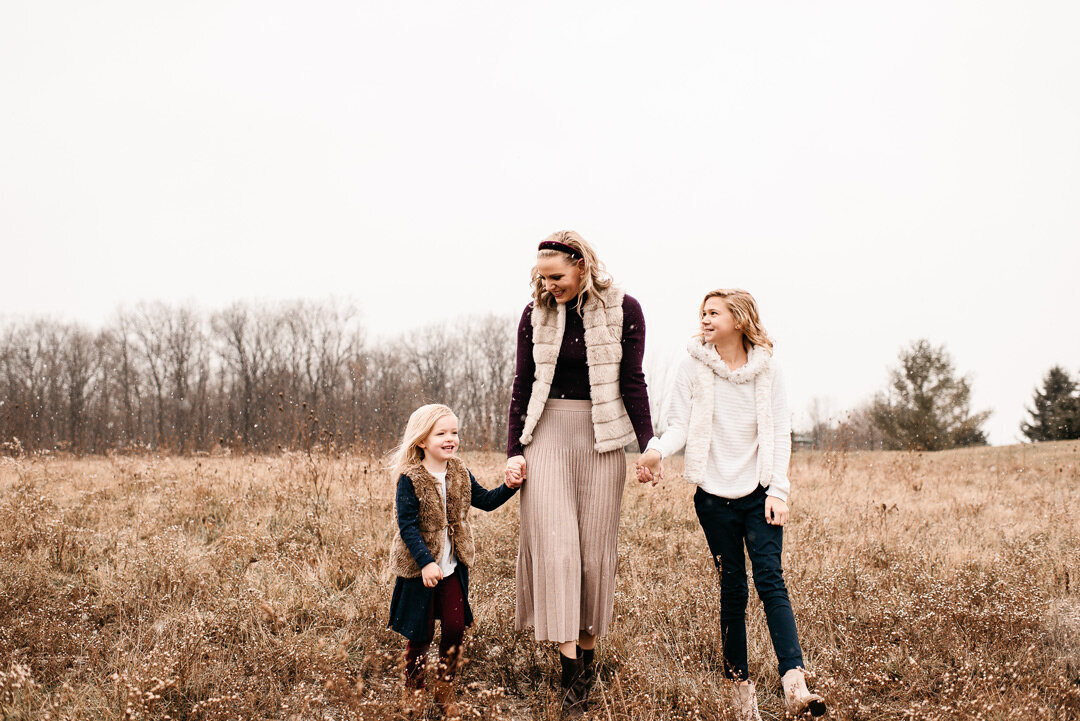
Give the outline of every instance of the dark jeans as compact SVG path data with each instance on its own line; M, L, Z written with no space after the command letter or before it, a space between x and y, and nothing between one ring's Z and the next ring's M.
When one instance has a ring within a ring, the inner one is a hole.
M452 679L455 673L466 626L465 620L463 587L456 571L441 580L433 590L433 596L426 628L423 637L407 643L405 656L406 668L406 684L412 687L422 687L426 653L434 635L435 618L441 619L442 629L439 646L440 666L438 673L441 678Z
M755 588L764 606L769 631L778 662L781 676L788 670L804 665L792 611L783 577L781 559L783 528L767 524L764 514L766 491L759 485L754 492L742 498L728 499L712 495L699 488L694 497L695 508L720 576L721 596L721 630L726 677L742 680L749 679L745 617L749 593L743 548L744 544L752 564Z

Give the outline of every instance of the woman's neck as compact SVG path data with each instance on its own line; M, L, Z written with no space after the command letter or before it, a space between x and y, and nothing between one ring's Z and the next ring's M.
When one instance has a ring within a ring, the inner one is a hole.
M429 457L425 457L422 462L424 467L428 472L433 474L440 473L445 473L447 470L447 461L437 462Z
M721 339L713 344L718 354L730 370L735 370L746 364L748 360L748 355L743 342L743 338L740 333L736 338Z

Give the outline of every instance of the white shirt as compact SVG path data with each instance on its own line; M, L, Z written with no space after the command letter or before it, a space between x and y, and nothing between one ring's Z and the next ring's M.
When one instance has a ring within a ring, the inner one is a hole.
M443 528L443 536L442 553L436 560L445 578L455 570L457 563L457 559L453 553L449 535L448 528ZM436 485L439 490L443 505L444 514L446 509L446 471L438 473L432 473L436 481Z
M714 384L714 405L709 453L702 489L711 494L726 498L740 498L753 492L759 484L757 468L758 442L754 382L736 384L726 379L716 378ZM657 449L664 458L680 450L686 444L690 415L693 380L699 361L687 356L678 368L667 412L668 430L659 438L653 437L646 449ZM790 417L781 368L774 361L772 386L774 437L773 477L766 493L786 501L790 488L787 472L790 459Z

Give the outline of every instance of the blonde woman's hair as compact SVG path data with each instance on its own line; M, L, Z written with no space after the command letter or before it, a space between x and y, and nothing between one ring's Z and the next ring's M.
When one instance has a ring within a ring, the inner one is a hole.
M756 301L750 293L741 289L719 289L708 292L702 301L698 317L704 312L705 304L712 298L719 297L724 301L732 314L738 327L743 335L744 345L764 348L771 356L773 349L773 341L767 333L761 322Z
M424 456L424 451L418 444L424 440L438 421L447 416L455 415L449 407L441 404L429 404L417 408L410 416L401 443L390 453L390 466L394 473L399 475L423 460Z
M576 307L580 315L583 308L583 297L587 294L600 295L596 292L604 290L610 287L613 281L591 245L575 231L565 230L553 233L543 240L548 241L556 241L572 247L582 256L580 261L564 251L553 249L543 249L538 251L538 258L547 257L562 257L569 265L584 261L581 287L578 292ZM557 302L546 287L535 265L531 274L533 286L533 298L536 305L551 308L557 307Z

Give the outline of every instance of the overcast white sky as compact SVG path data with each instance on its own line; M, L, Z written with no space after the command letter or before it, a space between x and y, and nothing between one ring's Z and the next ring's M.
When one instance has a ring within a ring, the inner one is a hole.
M843 410L881 387L900 347L918 336L947 344L960 371L973 374L975 409L994 408L988 427L993 443L1016 442L1024 403L1051 364L1080 371L1077 276L1080 263L1080 6L1074 2L546 2L210 2L5 0L0 5L0 315L43 314L103 324L121 302L194 300L213 309L237 299L341 296L355 299L375 336L477 312L521 313L536 243L553 230L573 227L594 243L615 276L645 307L651 362L677 358L694 325L699 297L712 287L745 287L755 294L783 359L797 411L819 396Z

